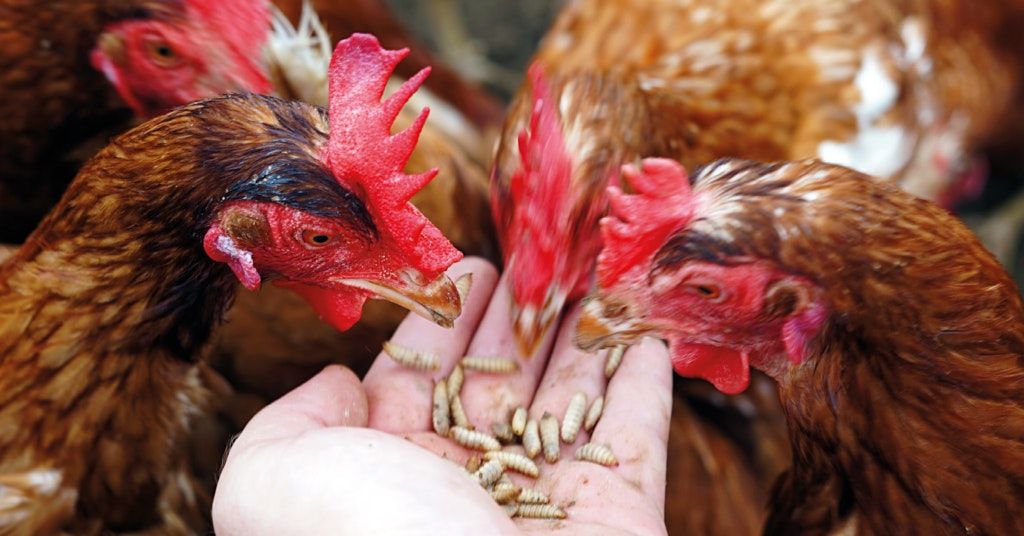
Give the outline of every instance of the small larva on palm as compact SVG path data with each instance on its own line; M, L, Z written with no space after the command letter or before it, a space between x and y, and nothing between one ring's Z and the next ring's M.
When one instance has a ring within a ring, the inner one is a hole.
M567 407L562 421L561 430L561 438L565 443L570 444L575 441L583 422L584 414L587 408L587 397L585 393L581 392L576 392L571 398Z
M604 400L604 396L598 396L591 405L586 415L584 422L584 429L589 432L595 427L603 412Z
M470 456L465 465L465 469L470 473L475 473L479 469L483 461L479 455L475 454Z
M511 428L514 435L519 436L523 436L527 422L528 415L525 407L517 407L515 410L511 419Z
M459 295L461 304L465 305L471 289L472 283L472 273L466 273L455 280L454 284Z
M537 420L531 418L526 424L522 438L522 443L528 457L535 458L540 452L542 447L539 432L539 426Z
M386 341L383 345L383 349L388 356L401 365L412 368L423 370L437 370L440 366L440 358L435 354L417 351L411 348Z
M472 430L473 426L469 422L461 401L461 397L457 394L450 399L450 408L452 420L456 426Z
M503 443L511 443L514 439L512 430L509 424L500 422L496 422L491 425L492 434Z
M525 504L546 504L550 502L549 497L544 493L538 490L529 488L522 488L517 498L518 502Z
M459 426L455 426L450 429L451 438L460 445L467 448L483 451L500 450L501 446L497 439L488 434Z
M516 500L515 499L519 493L519 488L510 481L502 481L500 478L494 485L490 493L493 499L500 504Z
M447 378L447 390L448 398L451 399L459 395L464 381L464 372L462 366L457 364Z
M517 452L503 451L489 451L484 454L484 460L498 460L508 469L535 478L539 477L539 469L535 463L528 457Z
M490 486L496 482L503 472L505 468L501 462L497 460L492 460L483 464L474 474L481 486L486 487Z
M434 431L439 435L443 436L447 436L451 425L451 417L449 401L447 393L447 384L445 380L441 379L435 383L433 394L433 400L432 423Z
M516 513L516 517L527 518L550 519L564 519L567 515L560 507L550 504L520 504Z
M494 373L509 374L518 371L519 365L515 359L511 359L496 357L472 356L466 356L459 362L464 368L487 373Z
M618 461L608 445L597 443L587 443L578 448L575 453L575 458L578 460L587 461L605 466L618 466Z
M519 505L514 503L503 504L502 506L510 518L514 517L518 511Z
M539 424L540 439L545 460L550 463L554 463L558 461L560 453L559 430L559 424L557 418L549 412L545 412Z
M608 351L605 366L605 376L610 379L615 373L621 362L626 349L626 345L617 345Z

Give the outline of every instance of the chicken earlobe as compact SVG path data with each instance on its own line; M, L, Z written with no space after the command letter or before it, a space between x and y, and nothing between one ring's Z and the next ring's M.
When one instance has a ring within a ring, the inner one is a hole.
M224 234L218 223L208 230L203 242L206 253L212 260L225 263L230 267L241 284L250 291L258 290L261 283L261 277L254 265L252 252L242 248L229 236Z

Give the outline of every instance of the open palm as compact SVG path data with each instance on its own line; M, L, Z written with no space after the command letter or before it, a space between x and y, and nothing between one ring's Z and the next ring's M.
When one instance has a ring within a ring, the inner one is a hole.
M509 534L527 532L587 534L665 534L663 510L665 487L666 445L671 405L671 369L663 345L649 340L631 349L611 383L604 380L602 359L577 351L571 344L575 314L513 375L492 375L468 372L461 394L467 414L475 427L486 430L492 422L507 422L513 408L524 405L534 419L547 410L561 417L572 394L583 390L591 400L602 393L606 396L605 414L593 432L593 440L609 444L621 463L613 468L572 460L576 447L592 439L582 430L574 445L563 446L561 460L553 464L540 463L541 475L537 480L510 474L516 484L541 490L569 514L566 520L511 519L461 466L472 453L431 431L431 400L434 380L446 376L463 355L515 356L506 286L497 283L494 269L482 261L469 259L451 268L452 277L473 271L474 287L455 329L446 330L410 314L391 340L442 357L441 371L432 374L401 367L386 357L379 358L361 385L349 371L333 366L257 414L235 442L224 468L214 501L214 521L218 534Z

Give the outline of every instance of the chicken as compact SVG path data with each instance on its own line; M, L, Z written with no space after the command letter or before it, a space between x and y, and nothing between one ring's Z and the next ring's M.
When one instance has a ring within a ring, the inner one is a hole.
M748 385L750 366L766 372L777 381L793 447L792 468L776 483L765 532L829 534L842 530L873 535L908 530L924 534L1014 534L1024 532L1024 433L1024 305L1017 287L996 260L960 222L940 207L852 170L815 161L766 164L726 159L697 170L691 182L677 161L652 159L624 174L636 195L610 191L614 215L601 225L606 245L599 258L597 295L586 303L578 328L578 343L585 348L628 342L647 334L667 339L676 372L708 380L725 393L740 392Z
M404 54L382 50L372 36L356 35L339 44L331 67L330 126L324 109L252 94L230 95L188 105L146 123L117 138L84 167L63 198L19 251L0 266L0 515L0 532L34 534L55 526L76 533L148 530L166 534L200 531L195 519L206 516L191 485L183 450L191 417L201 410L205 397L199 381L205 347L238 287L257 289L265 279L301 295L334 327L345 330L358 320L363 303L373 296L393 301L448 327L461 310L460 293L443 271L462 256L407 200L433 177L434 171L411 175L401 173L426 118L425 113L409 128L391 136L392 121L427 73L418 74L382 103L385 82Z
M213 364L241 391L267 399L274 398L297 386L329 363L342 363L360 373L365 372L381 347L404 317L406 312L390 303L368 303L359 323L343 333L317 318L316 312L294 294L271 286L257 293L241 295L229 313L227 323L219 333L214 347ZM463 252L497 260L498 252L487 200L488 136L456 108L424 89L417 93L396 120L396 127L405 128L417 118L413 110L427 105L432 112L406 167L406 173L419 173L435 167L443 171L410 200ZM332 18L321 23L316 12L306 8L295 26L281 13L274 14L274 32L269 42L269 64L277 86L311 104L326 105L328 66L332 41L323 24L331 24ZM326 8L352 16L343 7L331 4ZM394 76L388 86L397 87L400 79Z
M969 189L955 184L979 182L970 151L993 129L1007 107L1018 77L1016 60L995 45L1005 29L1011 2L867 0L714 0L694 1L579 0L568 3L541 45L531 69L530 84L520 90L505 123L492 174L492 202L514 298L515 326L523 353L531 354L567 303L586 294L600 243L596 223L606 210L605 186L618 184L618 167L645 157L672 157L690 167L729 155L766 161L818 158L895 181L912 193L931 198Z
M104 145L110 136L127 130L131 117L126 105L141 117L149 117L185 103L234 90L270 91L269 80L262 65L261 50L267 38L270 21L267 0L58 0L54 1L4 0L0 3L0 140L0 241L21 242L56 202L83 162Z

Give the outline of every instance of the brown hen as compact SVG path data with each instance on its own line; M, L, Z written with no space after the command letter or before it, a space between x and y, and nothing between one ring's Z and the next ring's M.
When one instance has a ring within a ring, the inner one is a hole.
M746 389L751 366L766 372L777 381L793 448L792 468L776 482L765 532L771 534L891 533L908 531L924 534L1016 534L1024 529L1024 360L1024 306L1017 286L994 258L963 225L942 208L852 170L813 161L767 164L724 159L696 171L691 185L678 163L654 158L629 178L638 195L615 195L615 215L604 226L607 245L599 262L599 290L580 320L578 340L585 348L627 342L646 333L667 339L676 372L709 380L726 393Z

